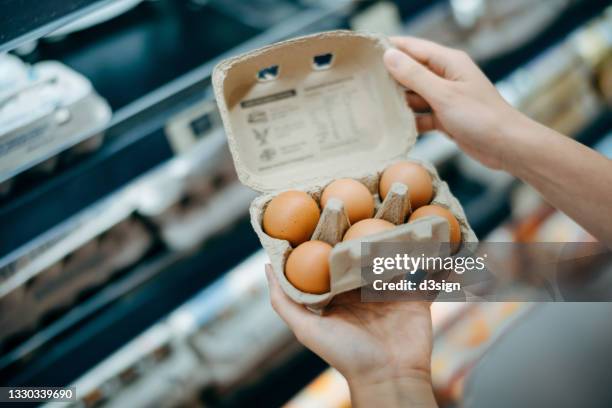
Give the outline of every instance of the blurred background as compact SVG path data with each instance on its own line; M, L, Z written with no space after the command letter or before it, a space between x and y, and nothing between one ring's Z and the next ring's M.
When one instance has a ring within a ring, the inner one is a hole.
M440 0L436 1L262 0L50 0L41 2L0 1L0 169L0 385L77 385L78 407L241 407L245 406L350 407L345 379L298 343L269 306L263 268L266 258L248 221L248 207L256 193L238 183L211 91L210 74L219 59L298 35L340 28L420 36L468 51L509 102L533 118L612 157L612 7L607 0ZM410 155L433 162L465 209L471 225L482 240L528 242L578 242L594 240L577 225L543 201L536 192L507 174L488 170L461 153L446 136L433 132L421 136ZM506 340L523 346L534 337L514 335L547 305L523 303L440 303L433 306L435 341L432 369L435 392L442 407L469 405L469 380L478 374L479 361ZM489 360L489 370L504 371L505 359ZM562 319L573 312L569 304L564 311L547 319ZM585 311L586 320L600 324L594 311Z

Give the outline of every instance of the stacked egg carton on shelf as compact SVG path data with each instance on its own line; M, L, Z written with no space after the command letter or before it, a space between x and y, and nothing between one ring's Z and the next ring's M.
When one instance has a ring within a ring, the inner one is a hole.
M89 80L58 61L43 61L29 66L11 54L0 54L0 200L11 193L19 179L35 179L51 174L61 167L70 165L75 161L97 150L103 143L103 128L111 119L111 111L107 102L97 94Z
M213 85L238 175L243 183L264 194L253 201L250 209L252 224L270 258L276 278L285 292L294 300L315 309L323 308L336 295L362 286L361 265L361 241L436 243L452 241L457 251L459 242L476 242L477 238L468 223L461 206L430 164L408 159L407 154L416 141L415 117L406 106L403 89L392 79L384 67L382 59L385 50L390 47L386 39L375 35L345 31L335 31L289 40L223 61L216 68L213 75ZM294 264L311 269L310 280L315 276L316 257L323 258L323 280L301 284L290 279L291 255L297 256L301 251L306 259ZM429 192L418 206L416 198L429 183ZM314 247L309 251L302 250L304 245ZM408 183L402 174L410 174Z
M153 238L148 229L138 218L131 216L125 205L113 203L107 200L73 219L67 220L65 229L54 239L42 242L39 246L34 246L11 262L0 265L0 349L15 340L37 328L46 324L88 296L122 271L135 264L145 256L154 243Z
M222 144L222 148L214 150L214 154L206 154L206 159L199 168L189 170L188 174L172 177L171 171L159 171L165 179L151 184L145 191L147 199L143 201L139 211L158 226L161 237L170 248L177 251L190 250L215 234L226 229L239 219L247 214L249 203L254 197L254 193L249 189L238 182L226 145ZM167 193L180 186L180 190L173 198ZM204 155L198 155L193 159L198 159ZM167 184L174 183L173 187Z

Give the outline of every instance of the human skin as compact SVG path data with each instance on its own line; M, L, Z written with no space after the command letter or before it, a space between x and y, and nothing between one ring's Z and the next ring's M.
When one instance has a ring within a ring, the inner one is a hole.
M466 53L423 40L409 37L398 37L390 39L396 48L385 52L384 62L391 75L407 89L406 102L417 114L417 126L420 132L437 129L451 137L463 151L490 168L507 171L534 187L551 204L571 217L602 242L612 248L612 161L583 145L530 119L510 106ZM269 282L272 305L302 343L338 370L347 379L351 393L351 402L354 407L436 407L431 384L430 370L432 339L430 304L426 302L387 302L361 303L358 291L337 296L322 315L315 315L291 300L284 294L267 264L266 271Z
M384 62L391 75L408 90L406 96L408 103L417 114L417 125L420 132L436 129L448 134L463 151L490 168L507 171L533 187L552 205L569 216L605 245L612 248L612 223L609 216L612 211L612 161L595 151L529 118L509 105L466 53L424 40L410 37L398 37L390 39L397 49L389 50L384 54Z
M347 379L351 393L352 407L369 407L377 405L387 407L436 407L431 385L430 364L433 337L429 302L385 302L361 303L359 290L337 295L322 315L314 314L291 300L285 295L273 274L270 265L266 265L266 275L268 279L272 306L291 329L299 341L335 368Z

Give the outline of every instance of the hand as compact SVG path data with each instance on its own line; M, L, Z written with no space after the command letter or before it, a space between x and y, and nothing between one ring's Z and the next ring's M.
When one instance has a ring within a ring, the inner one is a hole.
M449 48L426 40L410 37L392 37L391 42L398 48L385 51L384 62L391 75L408 90L406 95L408 103L417 114L417 126L419 131L440 130L454 139L462 150L487 166L496 169L505 168L505 152L511 142L505 132L506 127L515 125L518 121L523 120L522 114L516 110L503 99L494 86L465 52Z
M391 75L407 89L407 102L417 114L417 126L420 132L436 129L444 132L456 141L460 148L478 161L491 168L505 170L534 187L545 200L572 218L595 237L612 248L612 226L606 217L612 204L612 161L599 153L532 120L509 105L501 96L493 85L465 53L424 40L410 37L396 37L390 39L397 49L386 50L384 57L384 62Z
M268 279L272 306L294 333L299 341L339 371L348 380L354 405L369 405L374 401L385 406L399 405L406 406L411 402L427 406L435 406L430 379L430 366L432 347L432 331L430 302L391 302L361 303L359 291L354 291L336 296L323 315L314 314L291 300L284 294L272 272L270 265L266 265L266 274Z

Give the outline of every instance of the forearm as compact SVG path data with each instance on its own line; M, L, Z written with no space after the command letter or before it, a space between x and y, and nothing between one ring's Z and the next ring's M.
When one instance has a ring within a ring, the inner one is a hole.
M431 381L427 379L399 378L381 382L373 383L354 381L349 380L349 384L351 395L351 404L354 408L367 407L408 407L431 408L438 407L433 393Z
M505 169L532 186L541 193L544 199L573 219L604 244L612 248L612 223L609 218L612 213L612 161L593 150L542 125L524 116L521 116L505 127L506 136L509 145L504 162Z

